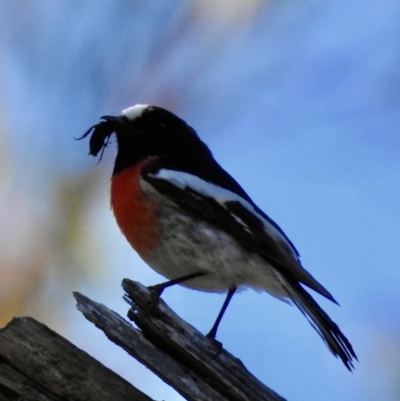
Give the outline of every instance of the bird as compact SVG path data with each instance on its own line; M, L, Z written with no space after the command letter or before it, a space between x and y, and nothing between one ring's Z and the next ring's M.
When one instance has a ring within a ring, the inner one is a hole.
M89 155L101 158L113 134L116 138L117 150L110 186L110 202L117 224L131 246L148 266L169 280L150 287L157 300L165 288L178 284L188 288L207 292L226 293L225 301L207 337L215 340L218 327L231 299L237 290L251 288L259 292L264 291L278 299L296 306L322 338L333 355L341 360L348 370L352 371L357 357L349 341L338 327L318 304L306 289L310 289L337 304L330 292L311 275L301 264L299 252L280 227L258 207L234 178L218 164L212 153L193 128L175 114L161 107L144 104L139 104L126 108L117 116L108 115L100 117L100 122L90 127L78 140L89 136Z

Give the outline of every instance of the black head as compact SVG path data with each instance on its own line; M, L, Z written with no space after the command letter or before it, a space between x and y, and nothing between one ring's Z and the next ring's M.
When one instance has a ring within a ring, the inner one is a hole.
M101 151L100 160L109 142L111 135L115 133L118 145L118 151L115 163L114 174L150 156L157 156L163 158L172 168L174 163L192 163L205 157L212 157L208 148L199 138L194 130L180 118L165 109L156 106L136 105L125 110L118 116L103 116L101 122L91 127L80 139L86 138L91 133L89 155L97 156Z

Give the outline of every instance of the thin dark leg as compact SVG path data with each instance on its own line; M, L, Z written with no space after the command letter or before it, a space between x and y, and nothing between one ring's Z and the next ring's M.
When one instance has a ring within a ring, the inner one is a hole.
M195 278L202 276L206 274L205 272L195 272L169 281L152 286L148 287L153 293L153 298L154 296L153 302L156 303L164 290L169 287L189 280Z
M222 307L214 324L210 331L206 336L209 338L215 339L218 327L227 308L233 296L237 289L237 287L232 287L228 292Z

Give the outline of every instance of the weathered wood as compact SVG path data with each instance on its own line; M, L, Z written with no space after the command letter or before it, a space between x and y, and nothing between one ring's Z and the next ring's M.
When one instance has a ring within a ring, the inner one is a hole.
M93 301L79 293L73 293L77 301L77 306L87 319L93 323L105 333L109 339L118 345L146 366L188 400L203 401L228 401L228 399L222 396L206 383L203 382L202 378L177 361L171 356L161 350L145 337L141 331L135 328L127 321L120 316L103 305Z
M201 374L204 380L228 399L232 401L283 401L283 398L278 395L253 376L245 367L242 362L223 349L221 344L206 337L196 329L181 319L161 300L156 306L151 308L151 313L148 312L152 301L152 294L150 290L139 283L127 279L123 281L123 287L133 302L132 307L127 316L134 321L147 337L152 338L154 342L188 367Z
M55 401L67 400L82 401L106 401L125 400L152 401L151 399L119 376L101 364L93 358L47 327L31 318L25 317L14 319L4 328L0 332L0 400Z
M240 361L223 349L221 344L204 336L190 325L183 321L161 300L156 305L152 304L152 291L138 283L124 279L123 286L131 301L131 307L127 316L134 321L140 330L114 312L78 293L73 294L78 301L78 307L90 321L103 330L108 337L149 368L186 398L191 401L284 401L283 399L251 375ZM0 401L13 400L40 401L88 400L105 401L123 400L151 401L151 399L100 363L42 324L31 318L15 318L0 333Z
M55 395L50 393L47 389L42 387L27 377L12 366L2 362L0 362L0 401L20 400L29 401L61 401L61 399Z
M78 302L78 307L90 321L103 330L110 339L119 345L145 365L189 400L270 401L284 401L284 399L271 390L248 372L240 360L234 357L222 348L221 344L209 339L181 319L160 299L159 304L151 305L152 295L150 290L139 283L124 279L123 286L132 301L132 306L127 316L134 321L141 331L136 329L114 312L102 305L96 303L78 293L74 294Z

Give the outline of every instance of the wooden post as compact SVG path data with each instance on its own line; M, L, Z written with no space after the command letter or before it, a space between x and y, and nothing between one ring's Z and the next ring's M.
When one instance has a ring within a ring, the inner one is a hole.
M134 387L126 381L96 360L44 325L28 317L13 319L6 327L0 330L0 401L20 400L27 401L59 401L63 400L84 401L92 400L101 401L153 401L149 397Z
M121 347L151 370L189 401L283 401L285 400L251 375L240 361L223 349L221 344L206 337L181 319L160 299L156 305L151 304L152 294L150 290L139 283L124 279L123 287L127 294L126 298L131 304L128 315L137 327L103 305L93 301L81 294L75 293L78 308L85 316L106 334L109 339ZM0 400L53 401L69 400L80 401L152 401L150 398L96 360L42 324L31 318L14 318L4 329L0 330Z
M78 293L74 294L78 302L78 309L113 341L146 366L188 400L193 401L203 400L208 401L283 401L285 400L258 380L245 368L241 361L233 356L223 349L221 344L206 337L197 330L181 319L160 299L156 305L152 305L152 294L150 290L139 283L124 279L122 285L132 303L131 308L128 313L128 317L133 320L139 329L134 327L121 317L104 306L96 303Z

